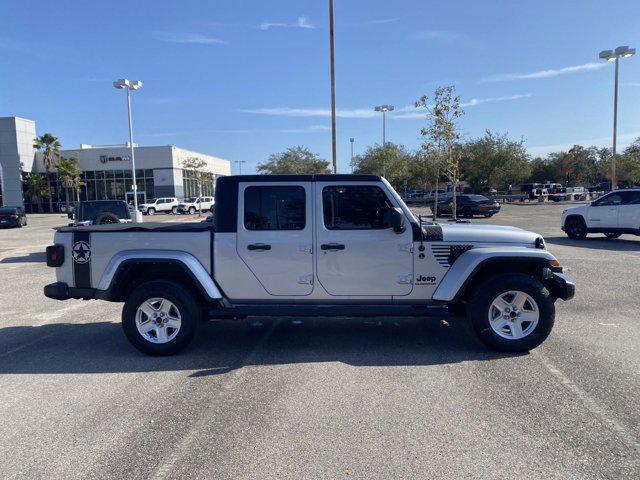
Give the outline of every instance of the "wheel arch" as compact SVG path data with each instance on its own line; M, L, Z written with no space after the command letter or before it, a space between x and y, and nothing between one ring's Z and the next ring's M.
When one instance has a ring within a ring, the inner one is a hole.
M586 229L587 225L586 220L582 214L581 214L574 213L569 215L565 218L564 225L562 226L566 226L567 222L570 220L576 219L581 222L584 226Z
M216 301L222 299L222 293L209 274L195 257L185 252L144 251L138 252L121 252L112 259L102 275L98 288L103 299L113 301L124 301L128 294L139 285L148 281L161 280L178 281L204 302Z
M556 260L554 256L545 250L522 247L515 251L503 251L487 248L472 249L464 253L460 257L447 273L436 289L433 295L433 300L455 304L464 301L477 286L489 277L503 273L525 273L543 281L544 269L550 267L550 262Z

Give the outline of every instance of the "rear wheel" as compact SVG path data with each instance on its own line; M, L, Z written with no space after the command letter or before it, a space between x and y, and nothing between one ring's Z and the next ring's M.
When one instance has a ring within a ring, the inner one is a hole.
M615 239L620 237L621 235L621 233L613 232L605 232L604 234L606 238L611 239Z
M491 349L510 352L525 352L537 347L547 338L554 324L555 314L554 300L542 283L535 278L525 274L515 273L494 276L484 281L474 292L468 304L468 316L479 339Z
M137 349L146 354L156 356L172 355L182 350L192 341L201 318L201 310L197 299L186 289L178 283L166 281L152 281L139 285L127 299L123 308L122 317L122 324L124 332L128 339Z
M565 231L568 237L572 239L584 239L587 235L587 230L584 221L576 217L572 217L567 220L565 224Z

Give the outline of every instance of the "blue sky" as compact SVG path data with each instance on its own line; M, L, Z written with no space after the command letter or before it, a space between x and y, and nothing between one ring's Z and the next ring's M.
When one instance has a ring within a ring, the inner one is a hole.
M14 115L35 119L39 134L48 131L60 137L65 148L76 148L80 143L103 144L122 143L128 138L124 92L114 90L110 82L121 77L143 80L143 88L133 95L135 140L142 145L176 145L234 160L244 160L243 174L272 153L301 143L330 161L331 153L328 28L328 0L268 1L250 0L165 2L140 0L131 2L51 2L1 2L0 7L0 116ZM424 122L410 106L421 94L431 94L437 85L455 84L466 110L461 129L468 138L489 129L523 139L533 155L570 147L573 143L609 145L611 136L613 65L597 60L598 51L620 45L640 46L640 1L515 1L335 0L339 171L348 172L350 137L355 137L356 152L381 140L381 118L372 111L374 105L386 103L397 106L387 122L387 139L414 149L420 144L419 130ZM620 62L619 144L624 144L640 134L640 59L640 54Z

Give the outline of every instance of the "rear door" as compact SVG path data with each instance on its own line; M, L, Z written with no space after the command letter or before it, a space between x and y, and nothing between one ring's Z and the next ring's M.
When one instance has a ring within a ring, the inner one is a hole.
M239 184L238 200L237 253L269 294L275 296L302 296L312 293L314 272L312 240L313 236L312 187L310 182L247 182Z
M382 183L378 182L350 183L328 182L315 182L315 201L318 206L316 218L316 264L318 281L331 296L363 296L386 297L408 295L413 287L413 259L412 248L413 242L411 225L407 222L403 233L397 233L385 223L385 210L399 206L395 199L388 194Z
M640 191L635 190L633 191L623 192L623 203L618 208L618 222L619 228L632 229L640 230Z

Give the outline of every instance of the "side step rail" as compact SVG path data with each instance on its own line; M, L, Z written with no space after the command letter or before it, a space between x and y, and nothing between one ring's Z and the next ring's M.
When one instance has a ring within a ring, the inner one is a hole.
M257 305L247 304L222 307L207 310L209 317L214 319L233 318L241 318L249 316L300 317L427 317L446 318L450 316L450 311L446 306L440 305L373 305L369 304L361 305L291 305L263 304Z

